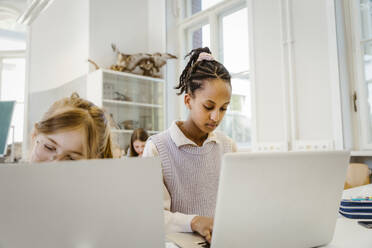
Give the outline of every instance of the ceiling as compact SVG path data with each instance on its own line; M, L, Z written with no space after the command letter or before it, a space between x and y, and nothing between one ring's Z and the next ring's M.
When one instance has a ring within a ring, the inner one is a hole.
M26 30L26 26L16 23L17 18L26 10L28 2L30 1L27 0L0 0L0 29L4 29L7 30L24 32Z

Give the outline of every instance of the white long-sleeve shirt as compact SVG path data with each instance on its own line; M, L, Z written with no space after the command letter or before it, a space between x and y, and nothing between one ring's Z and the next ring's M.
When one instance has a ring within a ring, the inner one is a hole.
M164 207L165 229L165 233L186 232L192 232L191 225L191 220L197 215L189 215L177 212L170 212L171 204L171 198L168 190L163 183L164 195ZM191 140L186 137L178 126L176 121L172 123L169 129L171 138L177 147L184 145L192 145L197 146L197 144ZM159 156L159 152L154 144L150 139L146 143L143 153L143 157L155 157ZM212 142L219 142L219 141L214 131L208 134L208 138L204 141L203 145ZM232 139L229 139L232 145L232 151L235 152L237 151L237 147L235 143Z

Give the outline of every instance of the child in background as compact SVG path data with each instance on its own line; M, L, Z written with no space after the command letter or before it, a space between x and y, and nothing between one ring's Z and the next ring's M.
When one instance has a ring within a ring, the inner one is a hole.
M206 47L193 50L187 55L191 57L181 75L179 85L175 88L180 90L179 95L185 92L184 102L189 111L189 115L187 121L175 121L168 130L150 137L146 144L143 156L159 156L161 160L164 181L165 221L166 232L197 232L210 242L213 228L213 222L222 155L228 152L233 152L237 150L234 142L222 133L215 130L221 122L229 105L232 91L229 73L224 66L212 57L210 50Z
M73 93L71 97L65 98L55 102L44 115L41 121L35 124L34 130L32 134L32 148L30 156L30 162L36 162L67 160L109 158L113 158L113 147L111 141L111 136L109 122L103 110L92 103L79 97L78 93Z
M128 150L128 156L131 157L142 157L143 151L147 140L149 136L147 132L142 128L139 128L134 130L131 136L130 146Z

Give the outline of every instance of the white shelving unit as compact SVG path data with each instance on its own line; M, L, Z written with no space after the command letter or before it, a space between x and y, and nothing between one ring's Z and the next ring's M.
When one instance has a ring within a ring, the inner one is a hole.
M154 104L139 103L135 102L124 101L114 100L105 99L104 98L103 103L111 104L126 105L138 106L143 107L156 108L160 108L164 107L162 105Z
M113 71L111 70L101 69L88 74L87 82L87 98L99 106L104 108L116 125L112 130L115 142L119 145L121 149L126 151L130 141L130 137L134 129L141 127L145 129L149 135L158 133L164 129L165 118L164 103L165 81L162 79L149 77L128 73Z
M119 129L111 129L112 133L127 133L132 134L133 130ZM160 131L147 130L147 133L150 135L159 133Z

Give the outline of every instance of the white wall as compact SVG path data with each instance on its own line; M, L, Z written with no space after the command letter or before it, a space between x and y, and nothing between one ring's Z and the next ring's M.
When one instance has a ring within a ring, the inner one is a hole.
M166 51L166 0L148 0L147 23L148 21L147 27L148 40L147 38L148 45L148 53L162 52L161 53Z
M87 72L88 65L86 61L88 57L89 25L89 0L56 0L34 21L30 29L29 60L30 64L29 71L29 93L45 90L57 87Z
M170 0L166 0L166 51L177 56L179 60L170 60L167 62L166 83L166 103L167 101L166 110L166 126L169 127L174 120L181 120L181 108L184 105L179 103L182 101L179 99L184 97L182 96L176 96L177 90L173 89L178 83L180 73L178 65L178 61L183 59L180 55L179 40L177 22L178 19L177 12L174 5L176 1Z
M40 106L47 108L51 102L44 97L40 100L37 96L50 96L52 101L61 97L59 89L64 89L65 96L69 96L73 88L61 86L89 72L89 68L93 68L87 62L88 58L93 59L100 67L109 68L116 60L116 54L112 51L111 43L115 43L121 52L128 53L150 52L165 51L165 0L138 0L134 1L128 0L54 0L50 6L36 19L29 30L28 55L28 71L26 91L26 105L25 130L31 130L33 123L44 111ZM24 139L27 147L27 140L30 132L25 132ZM147 19L150 15L151 20Z
M104 1L98 0L55 0L34 22L30 30L30 63L29 92L35 92L55 88L88 72L89 66L87 59L93 59L100 67L107 68L115 62L115 54L112 50L111 43L115 43L121 52L129 53L147 52L149 42L148 13L149 4L147 0L138 0L134 1L126 0L108 0ZM155 28L152 37L156 40L151 45L157 49L163 47L158 42L164 42L157 33L161 30L162 21L158 18L151 23ZM151 2L151 7L161 7Z
M111 66L115 61L115 54L112 50L111 43L115 43L121 52L132 54L130 53L148 52L148 0L138 0L134 1L128 0L90 0L90 14L89 18L90 22L89 57L95 61L100 66L106 68ZM156 19L154 23L159 22Z
M34 123L50 105L50 101L54 100L60 95L48 94L49 99L36 97L40 93L43 97L42 91L50 90L58 87L82 75L88 71L88 65L86 61L88 56L89 24L89 0L56 0L34 21L28 32L26 76L25 95L25 104L23 150L23 157L27 156L30 134L33 127Z
M71 93L74 92L78 93L82 97L86 97L87 93L86 82L86 76L82 76L70 82L64 84L56 88L51 89L47 91L40 91L29 94L29 101L32 105L32 108L29 109L28 126L28 130L25 130L29 133L31 133L35 123L39 121L50 106L54 103L56 99L60 99L62 98L71 96Z

